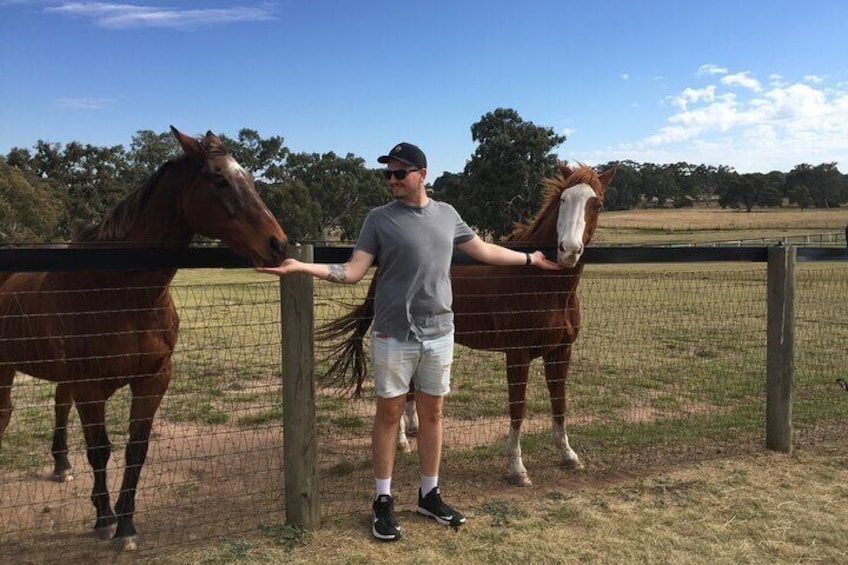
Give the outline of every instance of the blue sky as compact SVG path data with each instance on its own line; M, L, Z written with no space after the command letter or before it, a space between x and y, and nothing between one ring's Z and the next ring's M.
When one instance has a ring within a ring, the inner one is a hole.
M477 1L207 0L111 0L107 2L40 0L0 0L0 154L15 146L32 148L38 140L128 146L137 130L166 131L170 124L195 135L209 130L234 136L242 126L257 130L264 138L279 134L294 152L355 154L376 168L376 158L398 141L416 142L429 155L431 181L444 171L460 172L475 148L469 126L497 107L514 108L522 118L569 137L557 150L561 159L594 164L617 160L659 163L684 162L731 166L740 172L788 171L799 163L837 162L841 172L848 172L848 3L844 0L710 0L665 2L537 0Z

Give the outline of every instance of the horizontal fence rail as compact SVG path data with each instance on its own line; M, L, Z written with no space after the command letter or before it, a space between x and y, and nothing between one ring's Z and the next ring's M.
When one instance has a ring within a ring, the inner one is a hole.
M243 268L251 266L226 247L198 247L180 251L143 248L119 248L97 249L75 248L0 248L0 272L29 272L96 269L101 270L141 270L161 268ZM752 262L767 262L767 247L689 248L655 246L651 247L606 247L588 248L581 261L586 264L658 263L729 262L747 261ZM798 261L848 261L848 250L839 248L818 248L806 247L797 249ZM352 252L352 247L314 247L314 263L340 263L348 260ZM465 265L477 263L458 250L454 255L454 264ZM528 252L536 251L539 247L527 246L509 246L519 251ZM548 258L556 260L556 249L541 249Z
M839 383L848 365L848 250L832 248L756 247L710 248L603 248L588 248L583 259L587 266L578 290L584 317L567 384L569 438L591 473L637 469L758 451L767 445L787 452L793 444L848 439L848 394ZM303 288L286 288L270 277L238 270L249 266L225 248L206 247L179 252L137 249L0 249L0 272L66 270L183 268L171 288L181 319L172 384L156 417L150 451L139 488L137 517L142 536L140 550L155 555L170 547L239 536L254 530L276 535L287 522L314 526L321 515L367 512L372 486L369 445L374 406L373 385L366 381L362 399L352 400L342 391L322 387L313 379L328 368L328 343L312 343L311 330L342 315L364 298L369 280L351 287L318 281ZM91 479L78 418L72 417L69 433L74 482L49 483L53 385L18 374L12 393L16 406L0 452L0 560L10 550L24 562L48 561L60 554L67 561L104 557L88 533L95 517L89 499ZM457 347L452 392L446 404L444 474L452 492L484 492L503 482L503 444L509 424L503 355ZM531 365L524 443L525 461L537 484L567 485L550 442L550 408L541 363ZM113 482L121 475L129 396L122 390L110 402L109 424L114 448L108 471ZM416 454L399 453L395 479L399 506L411 505L418 479ZM303 247L292 252L321 264L347 261L351 247ZM793 339L790 371L766 369L775 350L785 356L789 331ZM770 325L787 292L794 296L794 319ZM770 255L786 258L791 251L797 265L769 276ZM774 377L782 388L767 395L766 382ZM774 418L777 431L771 440L765 422ZM456 254L457 264L474 264L470 258Z

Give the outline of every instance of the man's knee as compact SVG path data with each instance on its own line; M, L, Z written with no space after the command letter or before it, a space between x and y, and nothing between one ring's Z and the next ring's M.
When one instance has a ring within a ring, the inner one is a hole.
M424 425L437 422L443 419L443 415L444 397L440 396L434 396L419 392L416 396L416 406L418 414L419 425Z

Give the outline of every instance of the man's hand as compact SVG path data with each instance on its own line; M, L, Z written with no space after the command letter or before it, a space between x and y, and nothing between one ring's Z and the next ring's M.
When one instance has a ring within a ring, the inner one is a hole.
M542 251L538 250L530 254L531 260L531 265L544 270L561 270L565 268L558 263L548 260Z
M262 273L276 275L281 277L289 274L301 271L302 263L295 259L289 258L284 260L282 264L276 267L257 267L253 269L256 271Z

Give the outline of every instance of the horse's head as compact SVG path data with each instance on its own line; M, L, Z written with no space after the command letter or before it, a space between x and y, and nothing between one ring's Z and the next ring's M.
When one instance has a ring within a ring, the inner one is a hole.
M190 185L182 189L182 210L189 227L193 232L209 237L218 239L256 266L276 266L285 258L287 237L275 218L257 193L252 176L229 154L220 138L209 132L201 139L195 139L180 132L172 126L172 131L187 156L200 167L200 173L195 175Z
M559 202L556 227L557 231L557 260L560 265L571 268L577 264L586 246L592 238L598 225L599 214L602 207L604 194L608 184L615 174L615 167L599 175L590 168L582 166L572 171L564 162L558 165L563 178L551 182L560 187Z

